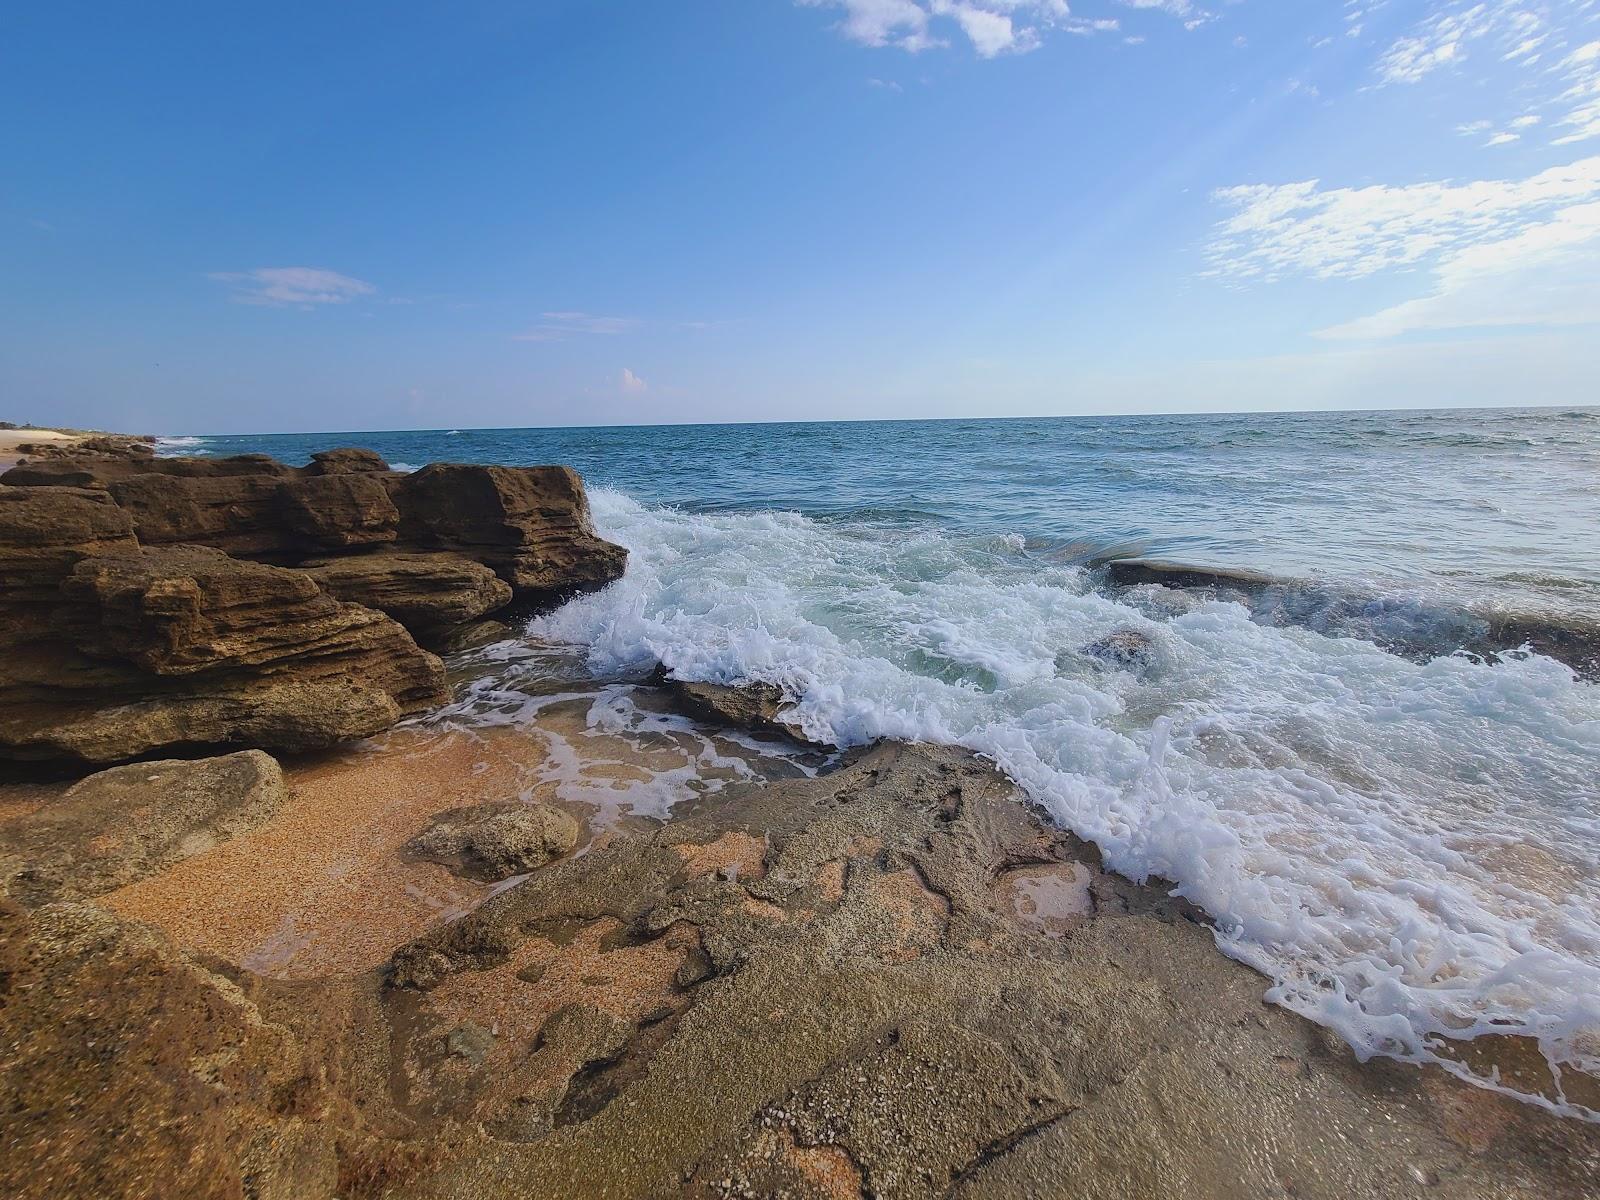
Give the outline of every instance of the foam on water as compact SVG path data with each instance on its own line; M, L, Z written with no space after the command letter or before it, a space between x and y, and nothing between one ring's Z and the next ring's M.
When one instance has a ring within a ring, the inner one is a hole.
M682 677L721 682L760 680L781 685L797 702L794 718L809 736L847 747L883 737L957 744L988 756L1061 824L1100 846L1108 866L1138 881L1159 876L1213 916L1219 946L1272 979L1268 998L1337 1030L1360 1054L1433 1062L1467 1075L1444 1039L1517 1032L1537 1039L1556 1076L1548 1095L1527 1097L1565 1114L1600 1118L1561 1093L1561 1065L1600 1074L1600 690L1551 660L1521 653L1487 661L1459 655L1416 663L1364 640L1255 621L1239 603L1127 604L1094 591L1083 568L1027 556L1020 537L971 535L929 527L813 520L787 512L691 514L647 507L602 488L591 496L600 532L632 551L626 577L533 623L536 635L586 648L591 668L611 675L660 660ZM1147 670L1113 669L1078 649L1119 629L1136 629L1153 643Z
M161 457L205 455L210 452L204 448L205 439L198 436L170 436L157 438L155 453Z

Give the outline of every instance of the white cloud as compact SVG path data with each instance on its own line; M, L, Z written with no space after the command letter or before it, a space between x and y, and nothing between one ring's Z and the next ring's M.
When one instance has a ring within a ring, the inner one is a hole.
M636 328L637 321L631 318L598 315L573 311L552 311L542 313L540 322L525 332L513 336L513 340L528 342L553 342L564 341L576 335L618 335Z
M633 395L642 394L648 390L648 384L628 368L623 368L618 379L618 388L624 394Z
M1325 189L1317 181L1224 189L1216 198L1237 210L1219 228L1209 251L1213 274L1238 279L1274 280L1296 275L1322 280L1363 278L1391 269L1430 272L1425 294L1317 333L1329 339L1386 339L1414 332L1496 327L1559 327L1600 323L1600 155L1519 179Z
M845 38L868 47L895 47L913 54L950 45L952 35L961 34L980 57L989 58L1035 50L1049 32L1063 32L1081 35L1118 32L1121 24L1114 18L1082 18L1073 14L1067 0L794 0L802 6L843 11L834 28ZM1193 22L1197 14L1190 0L1117 0L1126 7L1160 9Z
M1434 290L1429 294L1317 333L1327 339L1386 339L1413 332L1499 327L1565 327L1600 323L1600 202L1569 207L1548 220L1496 241L1466 247L1446 257L1437 268Z
M346 302L378 291L374 285L324 268L300 267L255 268L242 272L213 272L209 278L232 286L232 297L236 302L269 306L311 306Z
M1600 198L1600 157L1592 157L1519 180L1484 180L1465 183L1427 182L1408 185L1323 189L1317 180L1277 185L1251 185L1221 189L1214 198L1235 211L1219 225L1208 251L1212 274L1243 279L1273 279L1298 274L1320 279L1365 277L1386 269L1419 265L1470 246L1510 237L1575 205Z
M1558 123L1573 130L1557 140L1557 144L1567 144L1600 136L1600 39L1581 46L1565 58L1561 64L1568 87L1559 97L1560 103L1568 109Z

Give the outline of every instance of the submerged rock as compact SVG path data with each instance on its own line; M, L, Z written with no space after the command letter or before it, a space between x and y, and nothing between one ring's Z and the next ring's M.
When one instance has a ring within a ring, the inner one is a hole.
M1080 653L1108 665L1133 670L1142 670L1150 666L1153 661L1155 646L1150 636L1131 628L1121 628L1114 631L1082 647Z
M1201 567L1159 560L1125 559L1106 563L1106 578L1116 586L1158 585L1174 589L1190 589L1243 603L1261 623L1301 625L1332 636L1357 637L1374 642L1395 653L1424 660L1463 651L1483 656L1526 650L1560 661L1584 678L1600 680L1600 620L1569 615L1419 605L1324 584L1244 569Z
M0 825L0 861L4 870L4 892L31 908L52 901L85 899L120 888L258 826L272 816L287 795L279 763L257 749L207 759L146 762L105 770L77 782L56 802Z
M569 814L545 804L513 801L454 810L438 816L429 829L408 843L407 850L416 857L439 863L466 877L493 882L532 871L573 850L579 834L578 822Z

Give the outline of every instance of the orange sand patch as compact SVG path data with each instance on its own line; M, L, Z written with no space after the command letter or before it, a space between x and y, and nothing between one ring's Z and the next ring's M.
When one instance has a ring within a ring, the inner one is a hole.
M822 900L827 903L836 904L842 899L844 893L845 863L841 860L830 860L820 868L815 878L814 883Z
M801 1146L795 1142L792 1134L785 1131L775 1137L777 1153L798 1173L822 1195L834 1200L856 1200L864 1194L864 1181L860 1171L844 1151L834 1146Z
M0 785L0 825L10 820L29 815L58 799L70 787L70 782L49 784L45 783L17 783Z
M915 958L938 941L946 926L950 911L949 900L926 886L920 874L913 867L875 877L868 884L871 905L887 913L893 921L895 931L891 942L882 953L883 958L894 960Z
M729 831L711 842L703 845L688 843L674 845L673 849L680 855L691 878L699 878L720 872L731 873L730 877L740 879L761 879L765 873L764 858L767 846L765 841L739 831Z
M402 862L399 850L440 811L519 795L522 770L539 753L535 743L510 731L495 737L399 731L378 751L358 751L289 768L290 799L267 825L180 863L162 873L102 897L100 902L122 914L160 926L184 946L217 955L252 970L284 979L357 974L382 964L396 947L473 908L491 893L489 886L457 878L438 864Z

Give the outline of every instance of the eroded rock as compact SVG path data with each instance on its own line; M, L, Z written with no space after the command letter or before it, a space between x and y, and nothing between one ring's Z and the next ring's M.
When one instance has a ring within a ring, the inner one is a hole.
M402 513L405 538L415 544L455 551L494 568L524 598L536 601L600 587L622 575L627 551L594 535L581 478L569 468L552 466L522 468L434 463L406 477L396 486L395 499Z
M406 849L418 858L439 863L466 877L493 882L531 871L573 850L579 834L578 822L569 814L546 804L515 801L454 810L438 817L428 830L411 841Z
M146 762L105 770L77 782L56 802L0 826L0 857L6 893L29 907L60 900L80 900L110 892L256 827L272 816L287 795L279 763L258 749L207 759Z
M0 661L0 758L111 762L176 748L252 745L294 752L367 736L444 697L442 666L416 646L412 633L440 645L460 643L455 631L503 608L517 595L531 606L611 581L624 569L626 551L594 536L580 478L568 469L453 465L402 477L370 450L323 451L299 471L266 457L163 458L76 442L70 451L14 467L0 487L0 646L15 648Z
M405 714L440 701L445 694L442 663L416 645L402 627L376 611L334 600L304 573L231 558L205 547L173 547L83 558L60 584L51 628L54 639L16 647L0 664L0 754L21 759L64 757L99 763L115 762L175 747L242 745L288 750L313 749L382 731Z
M385 612L420 638L439 639L451 629L474 622L510 604L513 589L486 566L452 552L381 552L347 557L310 560L301 565L330 595Z

